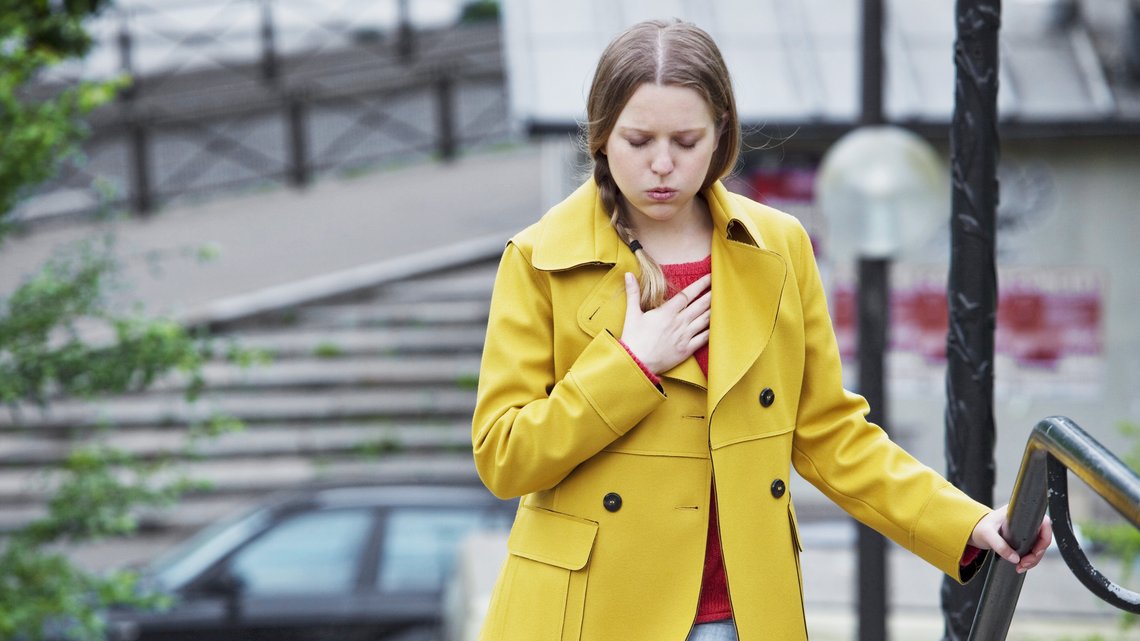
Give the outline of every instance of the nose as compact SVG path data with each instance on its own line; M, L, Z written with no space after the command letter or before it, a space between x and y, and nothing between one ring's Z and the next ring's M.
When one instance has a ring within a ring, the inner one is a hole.
M673 160L667 148L663 148L656 152L651 162L651 171L658 175L667 175L673 170L674 166Z

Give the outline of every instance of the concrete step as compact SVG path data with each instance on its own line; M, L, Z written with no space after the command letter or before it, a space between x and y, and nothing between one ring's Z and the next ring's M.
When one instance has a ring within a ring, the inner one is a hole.
M450 421L373 423L325 422L282 424L250 424L246 429L190 442L187 430L177 427L106 431L72 439L52 438L52 431L43 431L47 436L28 434L0 434L0 467L21 468L58 464L76 446L100 445L127 452L146 461L167 457L250 458L270 458L299 455L319 456L360 454L364 455L402 453L412 451L456 451L470 447L471 424L467 419Z
M316 356L331 359L344 356L419 354L480 354L486 331L484 325L440 328L430 327L414 327L363 329L312 329L308 328L263 330L248 330L225 335L225 340L247 350L257 350L275 358L299 358Z
M353 387L384 386L404 388L414 386L428 386L443 387L454 385L464 388L474 387L479 367L479 356L475 354L442 355L438 354L425 354L413 358L384 356L360 357L350 355L339 358L321 358L304 357L274 360L249 366L243 366L226 362L211 362L204 365L203 372L208 389L212 392L235 389L254 390L289 388L300 390L313 390L334 387ZM170 392L185 389L189 379L181 374L161 380L143 393Z
M440 327L462 325L486 325L489 308L489 298L484 299L410 302L389 302L382 300L366 302L306 306L295 311L292 320L294 326L312 328L351 328L410 326L427 326Z
M458 453L412 453L381 456L347 456L315 459L307 457L284 457L268 463L262 459L232 459L188 463L180 466L180 472L189 478L209 482L209 490L188 493L174 510L140 509L138 513L142 528L147 531L192 530L203 526L233 511L235 504L245 505L270 493L309 483L343 481L409 481L444 478L475 478L470 453ZM9 532L45 514L43 503L53 495L55 484L40 471L0 469L0 532Z
M307 309L341 305L392 307L404 306L411 308L430 303L441 303L447 305L471 304L476 310L480 305L485 308L489 302L497 267L497 259L469 265L463 267L389 282L373 287L356 290L350 293L333 295L318 302L305 303L227 321L222 324L225 333L239 332L251 329L297 325ZM389 312L398 318L409 313ZM424 311L425 315L432 316L432 311ZM411 315L420 313L412 309Z
M359 420L386 421L402 418L441 419L470 416L474 408L475 392L471 389L460 389L458 385L453 388L439 388L348 390L337 389L301 394L276 391L258 392L243 391L209 396L192 405L176 394L154 394L119 398L98 402L60 401L43 410L22 406L0 408L0 431L20 431L28 429L63 430L109 426L124 428L149 428L196 423L220 414L251 423Z
M382 287L368 297L372 300L382 300L386 302L469 301L489 301L498 265L496 261L472 266L462 270L400 281Z

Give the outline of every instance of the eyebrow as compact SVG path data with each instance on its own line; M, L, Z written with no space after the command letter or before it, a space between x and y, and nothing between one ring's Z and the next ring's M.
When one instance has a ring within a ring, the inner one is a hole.
M703 127L697 127L697 128L677 130L668 133L673 135L696 134L703 134L707 130ZM651 135L655 133L651 131L638 128L638 127L623 126L619 127L619 131L646 135Z

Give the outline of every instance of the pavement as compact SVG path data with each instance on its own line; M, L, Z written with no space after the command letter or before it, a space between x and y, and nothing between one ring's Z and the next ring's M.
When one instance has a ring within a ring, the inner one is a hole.
M114 253L123 267L124 300L142 301L150 312L184 318L198 316L221 301L263 296L268 291L318 279L332 288L348 279L361 285L360 272L408 261L419 263L454 246L470 247L473 241L486 239L500 251L508 236L540 217L540 154L535 147L521 146L444 163L423 164L348 178L326 178L301 191L284 187L168 207L148 217L61 225L9 238L0 252L0 295L7 294L61 248L114 233Z
M509 235L541 215L541 162L536 147L522 146L461 158L449 164L424 164L350 178L327 178L301 191L281 188L168 207L145 219L128 218L106 223L86 223L43 229L9 239L0 254L0 297L12 291L18 283L63 246L113 232L130 298L144 302L149 311L195 320L325 295L391 276L410 265L423 269L459 256L497 251ZM803 529L805 602L813 641L834 641L856 638L854 531L849 522L811 487L792 479ZM1100 633L1102 641L1140 640L1140 627L1124 634L1117 629L1118 614L1082 588L1055 552L1027 576L1008 639L1023 641L1085 641ZM940 573L893 545L889 553L890 630L892 640L941 638L942 624L939 602ZM1093 558L1110 577L1121 576L1109 560Z

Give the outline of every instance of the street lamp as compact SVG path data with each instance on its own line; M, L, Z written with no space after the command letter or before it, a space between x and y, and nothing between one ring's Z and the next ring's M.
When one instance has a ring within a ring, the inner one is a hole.
M869 420L888 430L884 358L887 346L889 322L889 274L891 260L905 248L923 240L948 206L946 172L940 159L929 143L910 131L892 126L877 125L859 128L842 137L826 152L817 175L817 194L830 230L829 254L839 260L858 258L858 390L870 404ZM882 536L861 524L858 529L857 591L859 603L859 641L885 641L887 637L886 545Z

